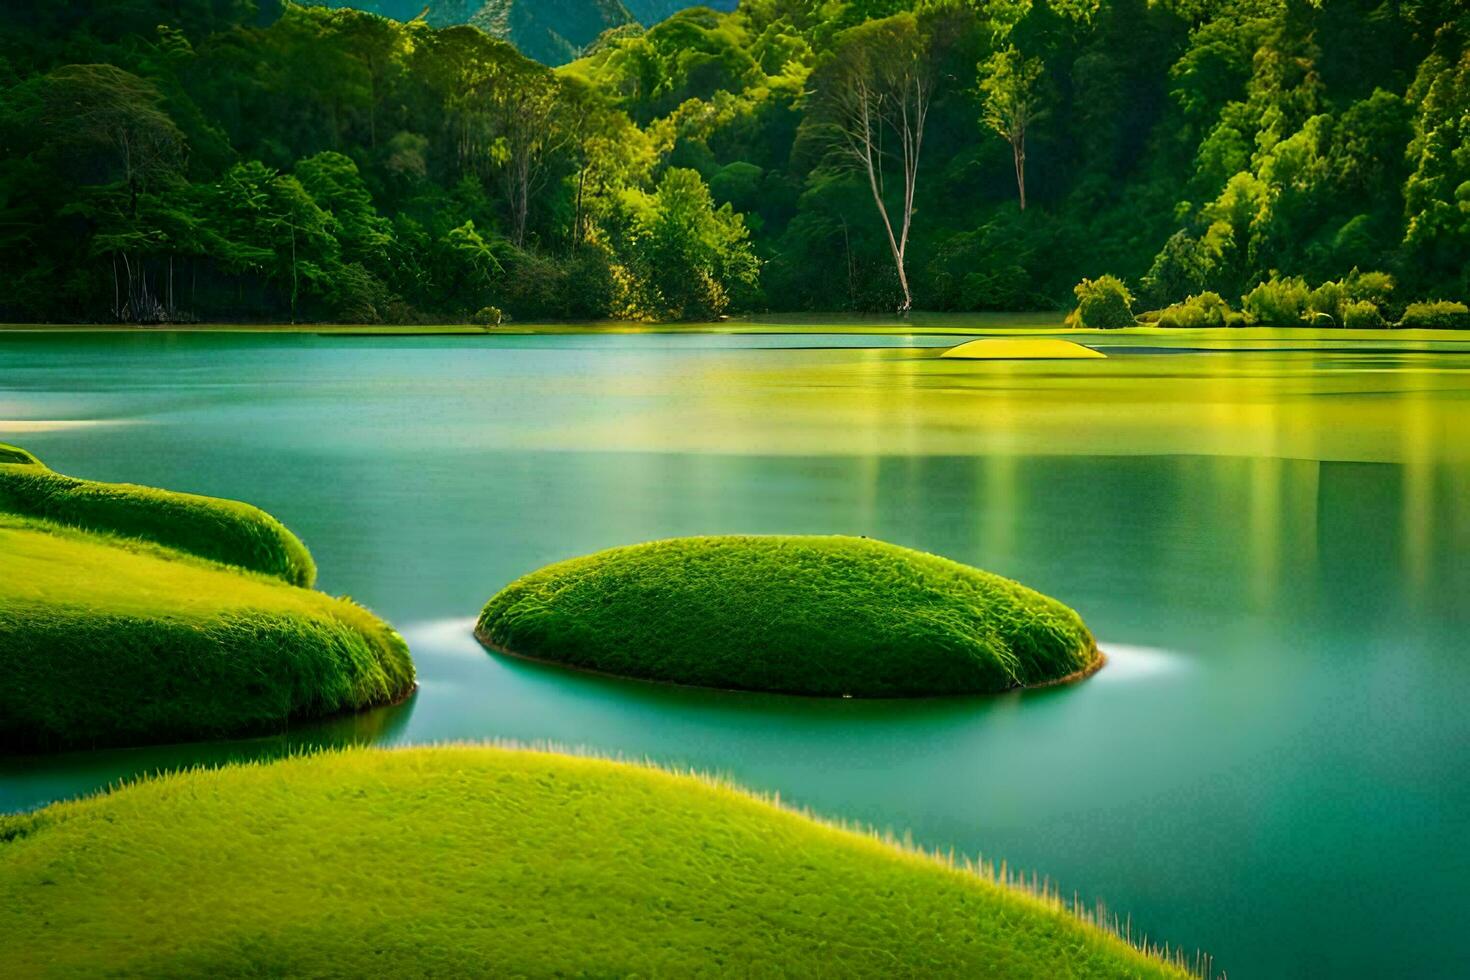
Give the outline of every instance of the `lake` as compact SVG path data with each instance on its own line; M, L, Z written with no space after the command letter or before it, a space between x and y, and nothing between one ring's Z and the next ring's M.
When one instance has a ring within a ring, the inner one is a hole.
M939 360L939 349L965 338L962 321L947 336L815 331L762 323L761 332L362 337L296 333L0 333L0 440L23 444L60 472L246 499L278 515L312 547L324 589L359 600L400 626L417 660L422 687L409 703L273 738L0 760L0 811L32 807L161 768L275 754L301 745L502 739L561 745L719 772L822 815L862 822L1034 871L1131 919L1133 932L1209 953L1231 977L1464 975L1470 876L1470 335L1251 331L1083 336L1107 361L998 362ZM1111 662L1080 685L997 697L870 703L699 691L599 678L487 655L469 634L476 611L502 585L543 564L607 547L674 535L731 532L860 533L943 555L1018 579L1079 609Z

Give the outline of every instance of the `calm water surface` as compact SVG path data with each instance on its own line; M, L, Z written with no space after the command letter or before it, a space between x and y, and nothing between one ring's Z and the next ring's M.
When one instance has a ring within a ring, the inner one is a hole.
M418 662L422 688L407 705L263 740L0 760L0 810L31 807L163 767L276 753L298 744L506 739L558 743L722 772L825 814L913 832L917 841L1007 860L1107 903L1157 939L1210 951L1231 977L1464 975L1470 956L1470 709L1470 341L1311 341L1224 352L1175 348L1149 337L1107 339L1105 362L940 362L933 347L956 338L785 335L376 338L231 335L0 335L0 439L26 445L59 471L247 499L282 517L314 550L325 590L352 595L401 626ZM479 605L508 581L545 563L606 547L672 535L723 532L837 532L875 536L1002 572L1081 610L1113 662L1085 684L1039 693L907 703L816 700L674 689L595 678L488 656L469 635Z

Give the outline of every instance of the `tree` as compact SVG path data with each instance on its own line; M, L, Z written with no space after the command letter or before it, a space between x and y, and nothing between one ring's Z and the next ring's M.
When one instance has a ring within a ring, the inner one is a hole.
M1024 211L1027 203L1025 170L1026 160L1026 137L1030 125L1043 115L1043 62L1038 58L1024 58L1015 46L1011 45L994 53L980 65L981 77L979 87L983 102L982 118L985 125L1007 140L1012 149L1020 209Z
M565 88L573 84L560 80L552 70L522 57L511 45L494 40L473 29L460 28L439 32L428 51L438 53L447 64L436 67L456 133L458 157L461 167L498 186L504 201L512 243L519 248L526 244L532 204L546 185L554 158L573 142L575 133L565 117L569 100L563 98Z
M706 319L720 315L728 307L732 295L755 289L759 265L750 246L743 218L727 205L715 208L707 186L696 171L671 167L663 176L654 195L636 191L628 195L629 218L622 252L647 288L644 295L632 298L631 314L662 319Z
M573 64L551 72L475 26L435 27L463 15L496 28L480 0L436 3L429 15L400 24L345 8L266 0L79 0L22 4L0 47L0 320L129 319L280 317L298 315L422 321L467 316L491 302L517 318L705 315L767 298L777 310L1040 309L1062 304L1079 278L1113 271L1157 306L1212 291L1235 301L1266 278L1343 281L1354 266L1392 273L1401 285L1387 319L1412 300L1470 294L1470 65L1463 0L923 0L744 0L728 14L701 7L646 30L630 25L604 35ZM404 19L425 9L409 0L362 1ZM664 173L692 168L731 215L699 202L701 182ZM711 248L706 233L735 234L741 246ZM759 288L746 276L756 254L764 257ZM1011 184L1002 146L1013 148Z
M510 215L511 240L518 248L525 245L532 199L545 184L550 158L570 142L571 136L561 117L561 84L552 72L533 62L518 58L496 81L482 90L487 101L494 127L496 153L500 180Z
M333 216L319 207L295 175L283 175L256 161L235 165L209 191L208 251L223 267L237 274L254 274L279 283L286 292L291 322L295 323L303 287L312 294L327 292L334 274L340 269L340 245L332 234Z
M927 41L914 14L904 13L844 31L817 82L827 130L841 162L866 178L889 244L902 293L899 313L906 315L913 305L906 263L906 256L915 208L918 169L926 124L934 88ZM896 157L902 177L897 233L885 197L885 168L888 157ZM896 152L884 144L889 135L898 142Z
M189 216L166 202L151 199L150 192L160 184L177 180L184 164L185 140L172 118L161 108L162 96L154 83L109 64L62 66L40 80L40 122L48 144L65 168L78 175L84 190L65 206L62 212L87 217L95 228L89 251L110 261L113 279L112 315L117 320L157 322L174 317L170 230L189 226ZM148 255L169 252L169 278L160 297L147 269Z
M1413 139L1407 151L1414 169L1404 186L1407 221L1404 242L1425 272L1449 278L1459 272L1461 288L1470 289L1470 46L1451 28L1444 28L1437 39L1437 50L1424 60L1407 94L1416 114Z
M153 83L109 64L63 66L47 76L43 98L45 123L58 143L69 145L75 150L107 160L106 169L126 186L130 197L129 210L135 213L139 197L152 181L181 169L185 151L184 137L174 122L160 106L161 94Z
M395 59L401 48L402 42L398 27L391 21L377 15L349 9L333 12L332 23L351 59L360 64L367 77L367 101L369 132L369 147L377 148L377 128L378 107L387 86L387 76L395 65Z
M341 243L346 260L359 262L369 268L378 269L387 261L387 251L391 241L391 231L388 221L378 215L370 193L362 179L357 166L350 158L333 151L326 151L298 161L295 175L317 206L331 213L333 235Z

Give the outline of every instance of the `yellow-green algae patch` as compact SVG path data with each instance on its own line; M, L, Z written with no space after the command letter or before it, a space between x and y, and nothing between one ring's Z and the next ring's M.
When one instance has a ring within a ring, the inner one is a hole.
M16 975L387 977L391 976L765 976L1071 978L1180 978L1184 971L1073 915L1058 902L999 885L987 875L793 813L725 784L606 760L492 747L442 747L322 753L280 761L164 775L96 797L0 820L0 960Z
M621 676L699 686L830 696L899 697L993 693L1082 677L1103 662L1094 640L1078 614L1061 603L1010 580L943 558L862 537L769 535L682 538L618 548L548 566L512 583L486 603L475 632L488 647L508 653Z
M941 354L943 358L1000 360L1019 359L1096 359L1107 357L1099 351L1071 341L1052 339L1024 339L999 338L974 340L948 349Z

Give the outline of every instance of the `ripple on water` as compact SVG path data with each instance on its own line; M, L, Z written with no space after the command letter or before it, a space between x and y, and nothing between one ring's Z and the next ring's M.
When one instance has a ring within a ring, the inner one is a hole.
M486 655L484 649L473 636L476 617L454 617L443 619L418 622L400 628L400 633L416 657L422 653L450 657L483 659Z
M1168 674L1173 674L1188 669L1188 659L1180 653L1161 649L1103 642L1099 642L1099 648L1106 654L1107 662L1103 669L1094 674L1091 683L1128 682Z

